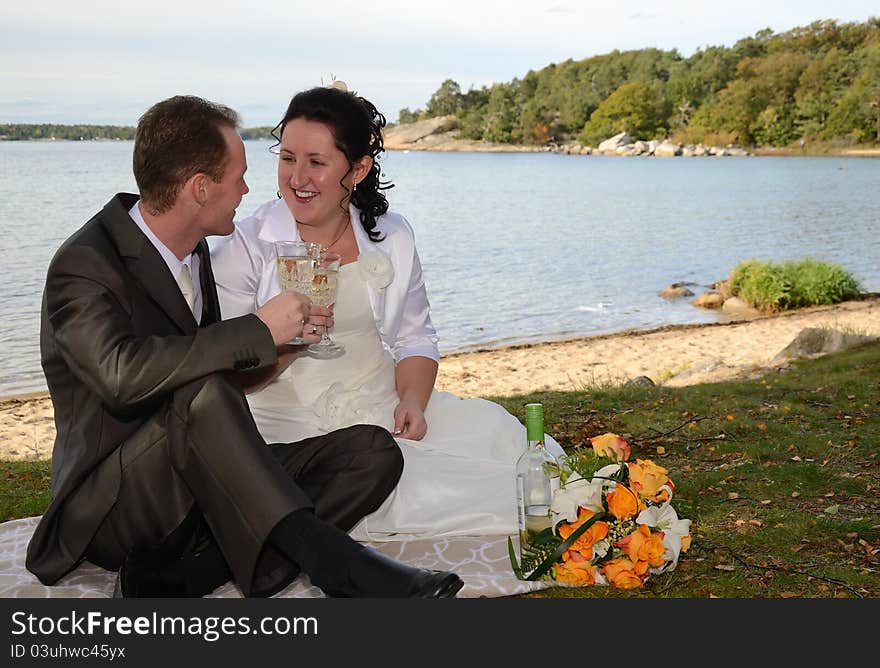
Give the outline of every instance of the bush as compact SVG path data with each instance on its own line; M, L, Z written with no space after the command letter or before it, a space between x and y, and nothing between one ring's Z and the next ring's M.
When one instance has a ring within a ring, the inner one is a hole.
M732 292L756 308L766 311L778 311L817 305L833 304L860 297L860 287L854 277L839 266L808 258L800 261L789 261L781 264L750 259L740 263L731 272L729 281Z

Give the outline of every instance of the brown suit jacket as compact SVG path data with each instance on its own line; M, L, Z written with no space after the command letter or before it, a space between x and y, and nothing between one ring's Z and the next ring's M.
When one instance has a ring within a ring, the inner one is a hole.
M120 483L120 465L101 466L100 475L91 473L107 458L119 458L120 446L181 386L212 373L260 367L276 362L276 352L269 329L254 314L222 321L206 241L199 242L201 284L204 304L201 326L197 325L176 283L160 255L127 213L137 200L137 195L119 194L60 247L49 266L43 298L40 340L42 365L54 406L57 433L52 460L52 500L28 547L26 565L44 584L54 583L78 564L96 531L116 499Z

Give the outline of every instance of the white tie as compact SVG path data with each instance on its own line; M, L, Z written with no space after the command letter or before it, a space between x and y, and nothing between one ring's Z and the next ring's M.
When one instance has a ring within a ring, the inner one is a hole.
M194 300L195 298L193 284L189 266L184 263L177 278L177 282L184 297L189 307L191 312L194 312Z

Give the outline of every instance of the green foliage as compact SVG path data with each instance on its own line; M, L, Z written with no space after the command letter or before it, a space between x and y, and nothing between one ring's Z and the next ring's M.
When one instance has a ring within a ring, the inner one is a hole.
M419 120L420 116L423 112L418 109L413 112L408 107L404 107L399 111L398 118L398 124L407 124L415 122Z
M790 261L780 264L752 259L741 262L731 272L729 280L733 293L756 308L768 311L778 311L817 305L826 305L857 298L860 294L859 285L853 276L837 265L808 258L800 261Z
M446 79L435 92L426 105L426 117L433 117L455 114L461 109L461 93L460 84L450 79Z
M539 144L576 138L592 145L626 128L643 140L669 131L679 140L784 146L803 138L850 142L880 142L880 20L870 19L864 23L815 22L777 35L766 28L730 47L710 46L684 59L676 50L645 49L610 53L577 61L569 60L527 73L523 78L462 93L457 83L447 79L430 99L425 114L457 113L462 137L492 141Z
M130 140L134 138L135 128L126 126L92 125L22 124L0 124L0 139L15 140L39 139L44 140L92 140L96 139L125 140Z
M632 137L652 139L664 123L667 113L665 102L653 86L639 82L631 82L623 85L602 102L590 117L579 136L581 142L594 145L609 137L627 131Z

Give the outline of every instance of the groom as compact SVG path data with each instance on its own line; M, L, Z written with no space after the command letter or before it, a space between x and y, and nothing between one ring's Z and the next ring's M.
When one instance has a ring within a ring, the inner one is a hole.
M311 305L301 294L285 291L251 315L222 321L205 236L231 234L234 213L247 189L245 153L235 111L196 97L178 96L153 105L138 121L132 166L141 195L119 194L62 245L49 266L43 298L40 344L43 368L54 406L57 434L52 463L52 500L28 546L27 566L44 584L53 584L84 559L118 572L117 596L202 596L232 577L245 596L269 596L281 590L302 570L331 597L452 597L463 585L457 575L407 567L355 542L345 532L380 506L398 482L404 462L393 438L382 428L361 425L291 444L266 444L258 433L241 390L244 375L272 371L278 360L277 348L299 334L312 343L332 321L330 310Z

